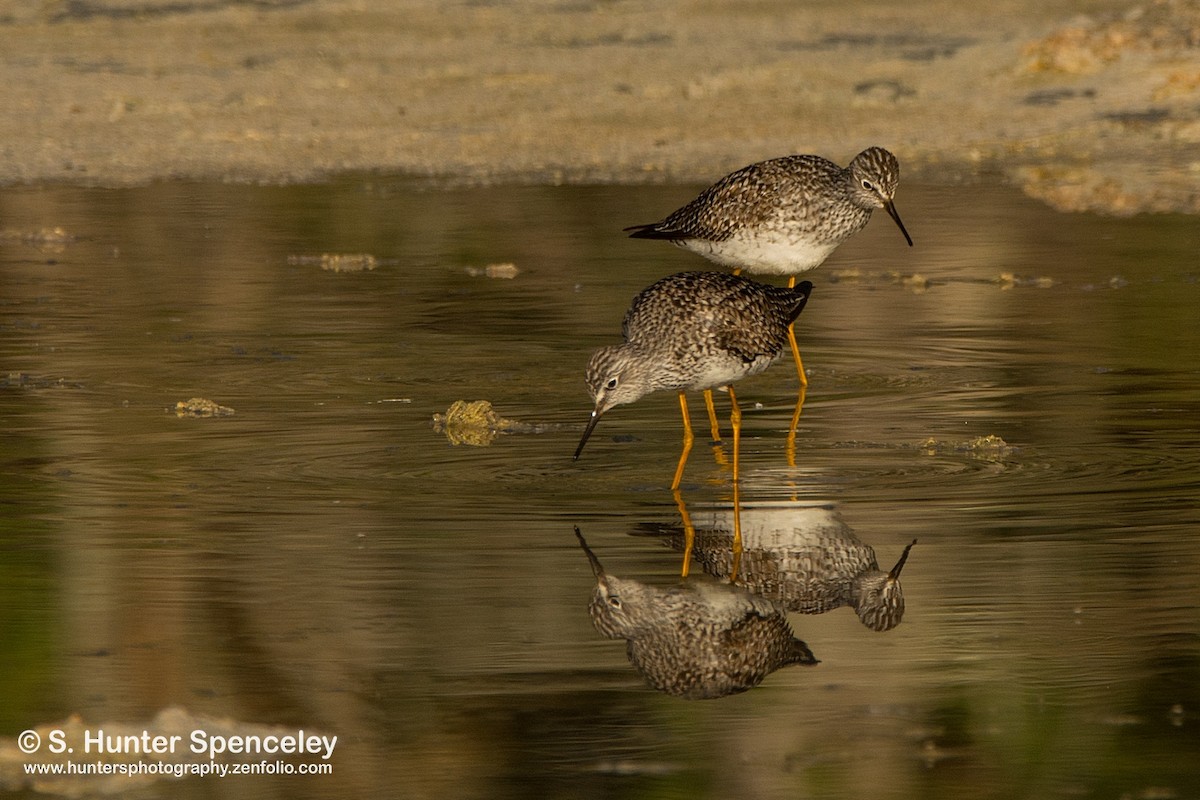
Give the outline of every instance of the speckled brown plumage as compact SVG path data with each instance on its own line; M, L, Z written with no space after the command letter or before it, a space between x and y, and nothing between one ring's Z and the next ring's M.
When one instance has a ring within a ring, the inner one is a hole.
M818 663L808 646L794 635L781 605L735 587L706 580L669 587L657 587L607 574L577 528L575 533L591 564L597 582L588 609L596 629L608 638L627 640L627 658L650 685L661 691L688 699L709 699L745 691L761 683L773 671L792 664L812 665Z
M752 273L794 275L820 265L836 247L867 225L873 210L883 208L891 215L911 246L912 242L892 202L899 179L899 166L895 156L883 148L872 147L860 152L845 169L818 155L792 155L754 163L725 176L695 199L658 222L625 228L635 238L665 239L719 263Z
M808 281L791 289L760 283L743 277L714 272L685 272L666 277L636 295L622 322L623 344L598 349L587 367L587 383L601 413L618 404L633 402L652 390L695 390L717 387L765 370L780 354L787 340L787 328L801 313L813 288ZM609 388L607 384L615 376L620 378L617 386Z
M593 415L574 455L577 459L600 416L616 405L632 403L649 393L661 390L701 390L730 385L740 379L760 373L777 359L787 341L789 327L803 309L813 288L807 281L793 288L776 287L738 276L714 272L685 272L666 277L636 295L622 322L624 343L600 348L592 356L586 370L587 385L595 403Z
M737 585L797 612L816 615L844 606L852 607L865 626L876 631L888 631L902 621L906 607L900 575L915 540L903 550L896 564L889 571L880 570L874 548L860 540L833 507L788 506L742 507L740 525L744 548L734 580ZM714 510L711 522L697 514L692 558L708 574L723 581L732 578L733 562L730 547L732 514L729 510ZM687 541L683 528L669 528L672 546L682 549Z

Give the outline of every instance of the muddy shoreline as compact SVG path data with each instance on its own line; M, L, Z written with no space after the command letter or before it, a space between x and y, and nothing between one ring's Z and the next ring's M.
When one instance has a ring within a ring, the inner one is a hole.
M417 4L366 0L193 0L68 0L39 4L0 1L0 24L6 43L0 183L61 183L120 186L175 179L271 183L309 182L348 172L400 174L447 182L706 182L749 161L791 152L816 152L844 162L865 145L882 144L899 155L907 177L963 182L999 175L1058 208L1121 213L1200 210L1200 11L1182 2L1091 2L1020 2L998 3L984 11L938 0L909 4L731 4L610 2Z

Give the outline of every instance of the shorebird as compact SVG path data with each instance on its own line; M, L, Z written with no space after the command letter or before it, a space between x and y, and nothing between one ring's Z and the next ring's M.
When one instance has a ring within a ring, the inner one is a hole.
M591 565L596 582L588 610L596 629L608 638L626 640L627 657L653 688L687 699L711 699L749 690L763 681L773 671L791 665L814 665L819 662L805 642L795 637L784 606L738 587L704 580L663 588L607 574L576 526L575 534Z
M755 275L788 275L790 287L795 285L797 275L819 266L839 245L866 226L874 210L883 209L893 218L909 245L913 243L892 201L899 181L899 163L893 154L880 147L871 147L856 155L846 168L817 155L792 155L754 163L726 175L690 202L658 222L627 227L631 237L666 240L717 263ZM802 387L808 385L794 333L789 328L788 338ZM712 422L714 439L720 439L710 391L704 395Z
M586 369L586 379L595 407L574 455L577 460L602 415L617 405L631 403L658 389L677 391L684 425L684 447L670 489L677 490L694 437L686 404L686 391L728 387L733 431L733 481L737 483L741 414L732 386L734 382L765 371L781 354L792 324L804 308L813 287L807 280L789 289L765 284L744 277L716 272L685 272L666 277L637 294L623 320L624 343L602 347L593 354Z

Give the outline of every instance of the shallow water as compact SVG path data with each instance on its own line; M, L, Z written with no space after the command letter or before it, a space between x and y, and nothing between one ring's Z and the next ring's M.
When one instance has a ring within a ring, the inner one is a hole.
M897 200L915 248L882 215L811 276L817 286L797 328L810 379L794 441L788 441L798 382L787 361L737 387L745 412L739 511L748 546L762 531L803 534L816 512L876 552L884 570L917 538L901 578L907 608L899 625L877 634L846 608L787 617L821 664L780 669L746 693L693 702L653 690L587 616L594 576L572 530L577 525L609 574L665 588L678 582L681 511L668 488L681 443L676 400L661 393L607 414L578 463L570 460L590 407L581 373L592 348L615 340L629 298L660 276L705 264L664 244L624 239L621 226L654 219L693 196L695 187L427 189L378 178L325 185L277 188L171 184L127 191L10 187L0 198L0 585L5 611L0 631L0 787L34 793L19 764L53 761L44 751L22 759L11 737L79 715L85 728L157 729L167 708L199 727L303 729L339 736L329 776L195 778L138 785L144 796L655 797L1200 797L1200 594L1200 323L1200 230L1192 217L1060 215L1003 187L903 186ZM726 543L732 504L727 442L714 450L703 436L692 453L679 497L703 539ZM457 400L489 399L498 413L539 431L501 434L488 446L454 444L430 422ZM233 417L179 418L173 406L195 396L235 409ZM372 254L375 269L337 272L317 264L320 254ZM78 779L37 789L86 796L101 788ZM510 280L476 273L508 261L520 271ZM697 560L688 583L709 581Z

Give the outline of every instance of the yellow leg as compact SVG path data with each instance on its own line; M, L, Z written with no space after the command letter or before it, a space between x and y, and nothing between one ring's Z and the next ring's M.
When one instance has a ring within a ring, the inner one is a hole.
M795 336L794 323L788 327L788 337L791 350L794 358L801 387L806 387L808 383ZM789 276L788 288L794 288L796 281L796 275Z
M681 516L685 536L684 545L684 553L681 571L681 577L688 577L692 553L694 548L695 536L695 529L681 494L678 490L673 490L673 496Z
M731 425L733 432L733 519L734 527L732 549L733 562L731 572L731 582L735 580L740 566L740 561L743 547L740 524L739 479L740 432L742 416L732 384L728 389L731 405Z
M729 461L725 454L723 446L720 443L712 445L712 449L715 463L721 467L725 467L729 466Z
M739 457L740 429L742 416L740 410L732 385L727 387L731 405L731 413L730 417L733 434L733 482L737 484L739 476Z
M679 399L684 428L683 448L671 486L672 491L677 490L680 485L686 462L694 440L694 434L690 422L685 393L680 390Z
M720 441L721 439L718 421L716 415L713 397L713 391L707 388L704 392L704 398L710 422L711 432L713 441Z
M796 366L797 372L801 387L806 387L808 382L801 358L794 332L794 323L788 327L788 336L789 342Z
M798 391L797 401L791 422L786 442L787 463L789 467L796 467L795 458L796 453L795 442L797 429L806 396L806 387L802 385Z
M735 480L733 484L733 525L732 562L730 574L730 583L736 583L740 568L740 563L743 551L740 522L740 508L739 485Z

